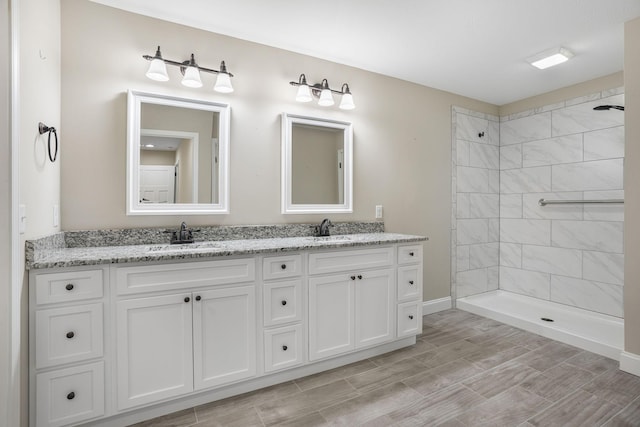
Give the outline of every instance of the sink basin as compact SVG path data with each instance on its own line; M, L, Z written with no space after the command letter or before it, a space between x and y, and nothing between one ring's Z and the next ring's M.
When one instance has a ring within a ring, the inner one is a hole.
M171 252L190 252L207 251L219 247L219 243L218 245L217 242L197 242L199 243L183 244L173 244L158 245L149 247L148 252L156 253Z
M323 236L313 237L311 238L315 241L322 242L322 241L333 242L349 241L353 240L351 236L343 235L335 235L333 236Z

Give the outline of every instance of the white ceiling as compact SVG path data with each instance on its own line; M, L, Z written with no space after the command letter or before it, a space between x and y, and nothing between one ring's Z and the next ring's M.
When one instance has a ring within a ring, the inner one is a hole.
M624 22L640 16L640 0L314 0L93 0L100 3L141 14L304 54L352 66L500 105L620 71L623 67L623 50ZM576 54L573 59L554 68L539 71L524 61L532 55L559 46L567 47Z

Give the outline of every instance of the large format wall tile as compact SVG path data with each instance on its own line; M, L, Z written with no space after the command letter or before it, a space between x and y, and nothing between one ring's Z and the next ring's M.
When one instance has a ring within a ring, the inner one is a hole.
M456 142L456 166L470 166L470 142L458 139Z
M623 317L623 286L613 285L560 276L552 276L550 289L551 291L551 300L557 302L603 313L619 317Z
M458 166L457 169L457 192L488 193L489 191L489 175L487 169L479 168L464 167Z
M551 241L551 222L546 220L512 219L501 219L500 232L501 242L516 243L536 245L545 245L549 246Z
M623 188L623 159L612 159L570 164L556 165L552 165L552 191L577 191L600 190L614 190Z
M501 170L512 169L517 168L521 168L523 163L522 156L522 144L513 144L515 145L501 146L500 149L500 162L499 166Z
M584 220L590 220L617 221L624 221L624 203L616 203L614 204L589 204L584 206ZM624 190L611 190L609 191L604 191L584 192L584 198L587 199L599 200L604 199L624 199Z
M584 250L608 252L619 253L623 253L623 223L617 222L587 221L552 221L552 246L564 248L584 249Z
M488 242L488 221L485 219L463 219L457 221L457 244L461 245L470 244L484 243Z
M500 218L523 218L523 207L522 194L504 194L500 196Z
M505 170L500 171L500 194L518 193L539 192L546 192L551 191L551 166L539 167Z
M538 140L551 137L551 112L529 116L505 122L500 122L500 145L507 145L529 141Z
M549 291L550 279L550 274L537 272L500 266L500 288L509 291L548 300L550 295Z
M470 270L457 273L456 277L457 283L457 294L458 298L487 291L487 269L483 268L482 269Z
M469 263L470 269L475 269L496 266L499 264L499 245L496 241L495 243L487 243L472 245L468 248L470 249L469 256Z
M617 126L617 127L584 133L584 161L616 158L620 158L624 157L624 126Z
M499 169L499 147L491 145L476 143L470 143L470 150L469 165L473 167L478 167L492 169Z
M583 251L583 278L589 280L600 282L620 285L624 285L624 254L618 254L589 251Z
M582 251L573 249L556 248L543 246L538 246L524 245L522 248L522 268L529 270L575 277L582 278Z
M624 105L623 95L612 97L592 102L590 102L552 111L553 132L552 136L559 136L580 133L623 125L624 123L624 114L617 110L605 111L596 111L592 108L601 104L619 104Z
M517 268L522 268L522 245L520 244L509 243L501 242L499 247L500 259L500 266L512 267Z
M583 204L552 204L540 206L539 202L541 199L550 200L583 200L582 192L564 192L560 193L528 193L522 195L523 218L544 219L560 219L583 220Z
M543 166L557 164L579 162L583 161L583 150L582 135L578 134L546 140L531 142L522 144L522 157L523 167Z
M469 196L469 210L471 218L499 218L499 194L483 194L471 193Z
M457 124L456 135L458 139L481 143L487 143L487 135L489 128L489 121L485 119L480 118L458 113L457 116ZM478 136L484 133L484 137Z

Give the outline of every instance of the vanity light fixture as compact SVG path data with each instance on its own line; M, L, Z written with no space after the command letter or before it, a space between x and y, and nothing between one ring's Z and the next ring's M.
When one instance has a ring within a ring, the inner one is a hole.
M160 49L159 45L154 56L147 55L143 55L143 58L151 62L148 70L145 75L151 79L157 81L168 81L169 79L166 68L166 64L179 67L183 77L181 82L184 86L196 88L202 87L203 85L199 72L204 72L218 74L214 88L215 92L228 93L233 92L233 89L230 78L234 76L227 71L225 61L221 61L220 70L216 70L200 66L196 62L193 53L188 61L179 62L163 58Z
M311 102L314 96L319 98L318 105L323 106L331 106L335 104L333 97L333 93L341 95L341 100L339 108L345 110L351 110L355 108L355 106L351 92L347 83L343 84L340 91L336 90L330 88L327 79L324 79L319 83L308 85L305 74L301 74L297 82L291 80L290 85L299 87L298 88L295 100L301 102Z
M565 62L574 56L572 52L567 49L562 47L551 49L540 53L529 58L527 60L531 65L539 69L545 69Z

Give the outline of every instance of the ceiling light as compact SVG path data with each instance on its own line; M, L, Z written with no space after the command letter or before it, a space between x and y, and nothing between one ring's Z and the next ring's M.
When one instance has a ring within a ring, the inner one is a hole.
M351 92L347 83L343 84L340 91L336 90L330 88L327 79L323 79L321 83L317 83L312 85L308 85L305 74L301 74L297 82L291 80L290 84L298 87L295 99L299 102L310 102L313 98L312 96L319 98L318 105L323 106L330 106L334 105L333 93L340 95L342 96L339 108L346 110L350 110L355 108L355 106Z
M169 79L167 72L165 63L161 55L160 46L158 46L155 56L150 59L151 61L149 68L146 74L147 77L153 80L158 81L168 81Z
M305 74L301 74L299 78L298 86L298 90L296 96L296 101L301 102L308 102L312 101L311 91L307 83Z
M156 146L153 144L144 144L144 147L147 148L153 148Z
M224 61L222 61L220 66L220 70L217 76L216 83L214 87L214 90L221 93L230 93L234 91L230 79L230 75L227 71L226 66Z
M527 59L527 61L533 66L539 69L545 69L562 63L573 57L574 55L572 52L565 48L560 47L556 48L542 52Z

